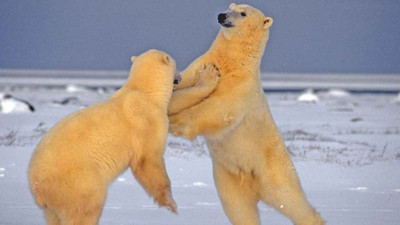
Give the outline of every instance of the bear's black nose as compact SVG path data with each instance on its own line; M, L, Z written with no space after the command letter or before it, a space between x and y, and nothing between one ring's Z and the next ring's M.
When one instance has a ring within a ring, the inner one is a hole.
M227 14L225 13L220 13L218 16L218 23L223 24L225 22Z
M174 79L173 83L175 84L179 84L181 82L181 78L179 75L179 77Z

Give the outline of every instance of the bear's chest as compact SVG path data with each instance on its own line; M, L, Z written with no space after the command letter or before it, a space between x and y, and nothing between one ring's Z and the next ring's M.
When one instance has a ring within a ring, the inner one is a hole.
M251 122L248 121L252 119L252 116L244 119L232 130L220 136L214 137L206 137L207 144L211 157L222 164L233 173L238 173L241 171L251 172L254 168L251 166L260 163L265 164L261 161L265 160L263 149L265 149L265 144L263 140L267 139L262 135L266 133L261 130Z

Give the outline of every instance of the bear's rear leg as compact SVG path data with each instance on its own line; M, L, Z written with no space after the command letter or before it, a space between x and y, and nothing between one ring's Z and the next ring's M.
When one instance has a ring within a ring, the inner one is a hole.
M61 225L61 222L59 218L55 212L51 210L46 208L45 210L44 208L44 213L47 225Z
M99 218L101 214L101 210L100 210L96 212L84 213L80 213L73 215L70 216L63 220L63 221L62 225L97 225L98 223Z
M97 199L89 198L84 201L81 201L81 204L71 205L66 208L62 210L62 213L60 213L61 223L63 225L97 225L103 209L104 201L95 201Z
M226 214L233 225L260 225L258 212L257 205L259 198L258 194L249 186L247 182L241 182L240 177L236 175L231 173L222 165L217 162L213 162L214 179L223 208Z
M294 167L291 162L289 156L284 147L280 147L273 150L267 158L268 160L264 175L261 183L262 185L260 193L262 200L273 206L283 214L290 218L295 225L321 225L325 224L320 216L308 202L302 189Z
M82 178L69 183L73 188L69 186L58 190L59 194L57 199L58 201L53 200L48 206L55 212L56 212L61 221L61 225L97 225L102 212L106 197L107 186L103 181L99 181L99 177L93 175L91 176L82 176Z

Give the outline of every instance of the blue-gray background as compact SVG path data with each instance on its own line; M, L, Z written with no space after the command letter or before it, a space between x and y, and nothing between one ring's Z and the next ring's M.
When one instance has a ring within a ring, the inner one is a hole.
M218 32L217 13L226 10L231 1L223 0L200 0L196 1L182 0L160 0L156 1L118 0L0 0L0 68L17 69L108 70L128 70L130 65L130 56L139 54L150 48L161 49L171 54L177 61L178 69L182 70L193 60L207 50ZM400 73L400 0L276 0L250 1L244 0L236 3L244 3L252 5L274 19L269 43L260 69L264 72L339 73Z

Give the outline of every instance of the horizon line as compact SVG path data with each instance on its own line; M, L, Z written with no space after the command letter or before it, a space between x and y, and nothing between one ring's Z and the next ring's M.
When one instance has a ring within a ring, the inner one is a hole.
M95 70L97 69L91 70L82 69L77 70L73 69L24 69L4 68L0 68L0 75L6 75L4 74L11 75L13 74L18 75L77 75L75 76L82 75L125 75L129 74L129 70L106 70L108 69L100 70ZM260 74L281 75L350 75L355 76L359 75L366 76L374 75L395 76L400 76L400 73L368 73L346 72L280 72L260 71Z

